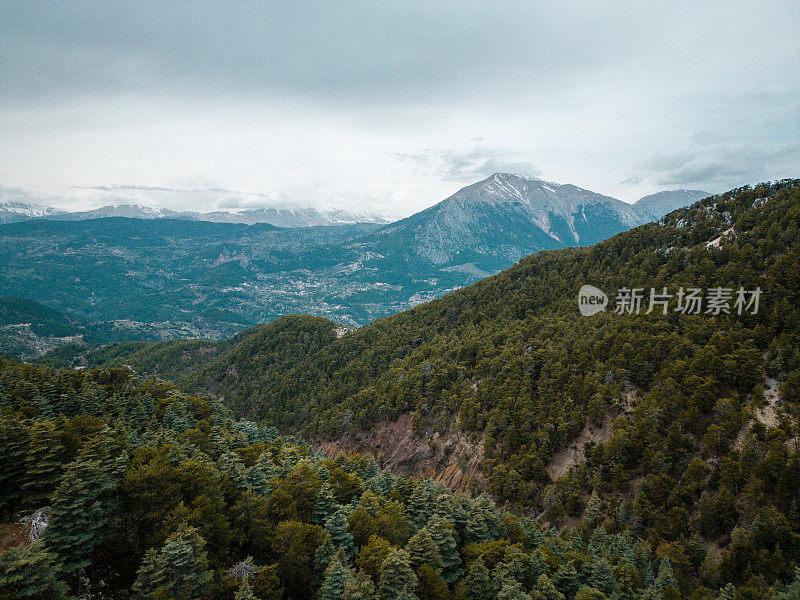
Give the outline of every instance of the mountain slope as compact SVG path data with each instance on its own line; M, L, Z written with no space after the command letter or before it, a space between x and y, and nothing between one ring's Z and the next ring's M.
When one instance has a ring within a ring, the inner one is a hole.
M58 209L24 202L14 201L0 201L0 223L11 223L24 221L29 219L46 217L58 214L62 212Z
M656 220L676 209L688 206L712 194L701 190L685 190L681 189L672 191L664 191L643 197L633 205L634 209L646 220Z
M538 180L500 174L465 188L434 207L393 224L365 223L283 228L262 224L204 222L207 215L187 215L137 206L112 206L82 214L58 215L50 220L0 226L0 294L32 298L90 321L134 321L164 335L224 337L248 326L289 314L304 313L327 317L347 325L361 325L443 295L508 267L523 256L541 250L589 244L635 225L640 218L630 205L569 185L551 184ZM346 221L348 215L297 212L244 211L234 217L250 222L270 218L292 226L320 219Z
M44 216L51 219L67 221L77 221L113 217L121 217L145 219L175 219L252 225L261 223L290 228L300 227L346 225L361 223L385 224L388 220L366 213L358 214L338 209L325 210L321 211L310 207L294 209L283 208L250 209L237 212L219 211L204 213L189 211L178 211L133 204L117 204L104 206L86 211L72 212L55 211L50 213L35 214L30 217Z
M488 178L460 190L435 206L386 227L359 243L380 255L407 264L421 260L440 270L454 270L485 275L509 266L524 256L540 250L591 244L642 223L640 216L631 206L617 200L571 185L562 185L510 174L496 173Z
M456 428L483 440L483 473L495 497L530 509L549 523L568 523L591 505L609 529L629 528L654 542L687 586L732 581L760 588L778 579L790 580L792 562L800 562L800 428L800 229L800 179L735 190L589 247L539 252L510 269L450 295L338 337L333 324L318 319L291 317L245 332L233 340L210 346L169 345L119 346L94 354L95 364L127 362L136 369L174 379L187 389L220 393L240 411L310 436L337 441L347 448L352 434L365 435L387 421L409 416L420 446L433 448ZM579 315L574 297L582 284L592 284L612 295L620 287L667 288L674 294L681 287L762 289L759 312L684 315L671 313Z

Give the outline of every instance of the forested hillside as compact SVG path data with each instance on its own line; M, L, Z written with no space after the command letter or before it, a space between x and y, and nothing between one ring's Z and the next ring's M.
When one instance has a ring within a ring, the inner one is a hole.
M612 527L631 530L671 557L673 569L687 591L696 581L713 588L731 580L752 590L752 598L774 581L788 581L800 556L800 462L797 457L800 380L800 180L735 190L587 248L540 252L496 276L412 310L380 320L338 339L330 322L297 316L256 328L222 344L195 342L110 347L92 357L99 363L127 363L137 370L177 380L183 388L218 392L239 412L312 437L338 438L411 411L419 438L433 440L438 432L455 426L484 440L484 469L491 495L555 524L571 523L593 505ZM589 283L614 296L618 288L730 288L762 291L759 311L691 315L674 312L674 298L668 313L578 315L575 297L580 286ZM559 471L552 462L565 454L577 457ZM592 426L604 435L582 436ZM578 449L569 446L588 438Z
M27 538L0 548L0 599L60 599L74 593L86 598L191 599L279 600L332 599L592 600L685 597L692 584L674 547L656 549L615 520L603 519L596 495L578 523L559 532L525 516L497 509L488 496L455 495L430 480L410 480L381 471L372 457L322 458L305 443L249 421L235 420L216 398L183 395L168 383L136 378L126 369L60 372L0 360L0 507L4 521L39 508L38 528ZM795 598L800 588L800 572L788 576L788 584L760 590L776 599ZM699 561L703 545L692 540L690 560ZM716 598L711 589L699 588L694 598ZM722 598L732 597L733 586L725 587Z

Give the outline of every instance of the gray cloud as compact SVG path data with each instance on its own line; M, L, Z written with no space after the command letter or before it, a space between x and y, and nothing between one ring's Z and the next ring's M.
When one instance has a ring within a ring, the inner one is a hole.
M760 144L713 144L706 141L701 145L694 144L687 150L666 154L654 155L641 162L639 166L657 185L698 185L722 190L750 183L796 175L800 162L800 143L783 144L777 147L767 148Z
M532 176L537 176L541 174L541 170L535 165L529 162L513 160L513 156L509 157L509 153L490 149L484 146L478 146L470 150L462 152L426 149L418 153L412 154L395 154L400 161L410 161L419 167L422 174L437 175L444 181L465 182L470 182L487 177L496 172L507 172Z
M58 4L5 1L0 8L3 44L0 66L6 102L25 105L48 100L126 93L130 91L178 94L300 94L306 97L320 95L346 102L403 101L413 98L481 93L480 81L506 82L510 93L516 78L556 79L582 71L587 72L625 54L622 38L632 45L646 41L636 27L619 28L613 43L596 26L595 18L617 19L610 11L588 11L556 2L538 3L508 2L502 10L480 3L466 3L458 10L449 10L446 4L365 2L305 3L126 2L120 0L98 3L76 1ZM571 36L552 35L568 26ZM632 19L643 17L633 10ZM532 62L531 56L546 57Z
M645 3L634 0L567 3L557 0L446 3L347 1L316 2L108 1L35 2L7 0L0 7L0 180L9 187L45 189L53 197L74 205L124 199L186 209L329 203L408 214L451 194L456 184L469 183L497 171L523 172L625 198L677 184L716 189L798 174L800 162L794 143L800 138L800 82L790 75L800 67L800 5L794 0L722 0Z

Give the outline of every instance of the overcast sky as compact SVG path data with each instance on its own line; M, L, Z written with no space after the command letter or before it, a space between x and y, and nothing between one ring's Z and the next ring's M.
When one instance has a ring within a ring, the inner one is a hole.
M5 0L0 6L0 199L48 198L62 206L81 208L102 203L136 201L164 207L203 210L284 204L338 206L402 216L423 208L496 171L524 172L551 181L573 184L629 201L661 189L693 188L716 192L761 181L800 175L800 2L648 2L320 2L231 3L173 2L19 3Z

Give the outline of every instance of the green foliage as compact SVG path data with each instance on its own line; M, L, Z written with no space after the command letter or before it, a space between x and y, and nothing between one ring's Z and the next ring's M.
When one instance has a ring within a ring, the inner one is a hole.
M590 248L538 253L493 278L337 338L329 321L305 317L284 318L222 342L176 342L107 347L97 358L174 377L184 393L168 382L142 379L126 368L58 371L0 360L0 499L5 515L53 505L52 529L43 539L71 573L84 565L91 579L113 571L115 593L141 578L140 593L158 578L159 561L176 531L193 529L204 542L208 593L230 598L235 592L223 575L239 558L251 555L270 580L252 593L312 600L337 548L344 568L355 555L355 579L342 586L341 595L370 596L369 580L382 598L444 594L439 578L460 598L479 600L522 593L534 598L616 597L712 597L731 583L740 598L791 593L800 552L800 460L798 456L800 369L800 183L779 182L712 198ZM433 483L388 475L365 457L325 458L305 443L277 431L335 438L410 414L421 444L454 433L483 440L482 489L473 496L446 493ZM609 291L633 284L660 288L734 286L763 289L762 309L757 315L577 315L573 295L584 281ZM558 451L581 459L564 472L551 462ZM210 395L187 395L190 389L225 394L230 409ZM705 244L733 227L718 248ZM586 436L597 441L571 448ZM236 420L237 412L260 422Z
M0 553L0 600L67 600L67 586L56 578L60 570L53 555L42 548L40 543L27 546L18 546Z
M403 593L410 595L416 587L417 578L410 564L410 557L406 551L398 549L391 549L381 566L381 573L377 590L379 598L383 600L391 600L401 597Z
M153 598L165 593L171 597L188 600L205 596L209 591L214 572L208 568L208 559L204 550L205 542L196 529L189 527L182 527L169 537L160 552L151 551L145 557L132 590L141 598Z

